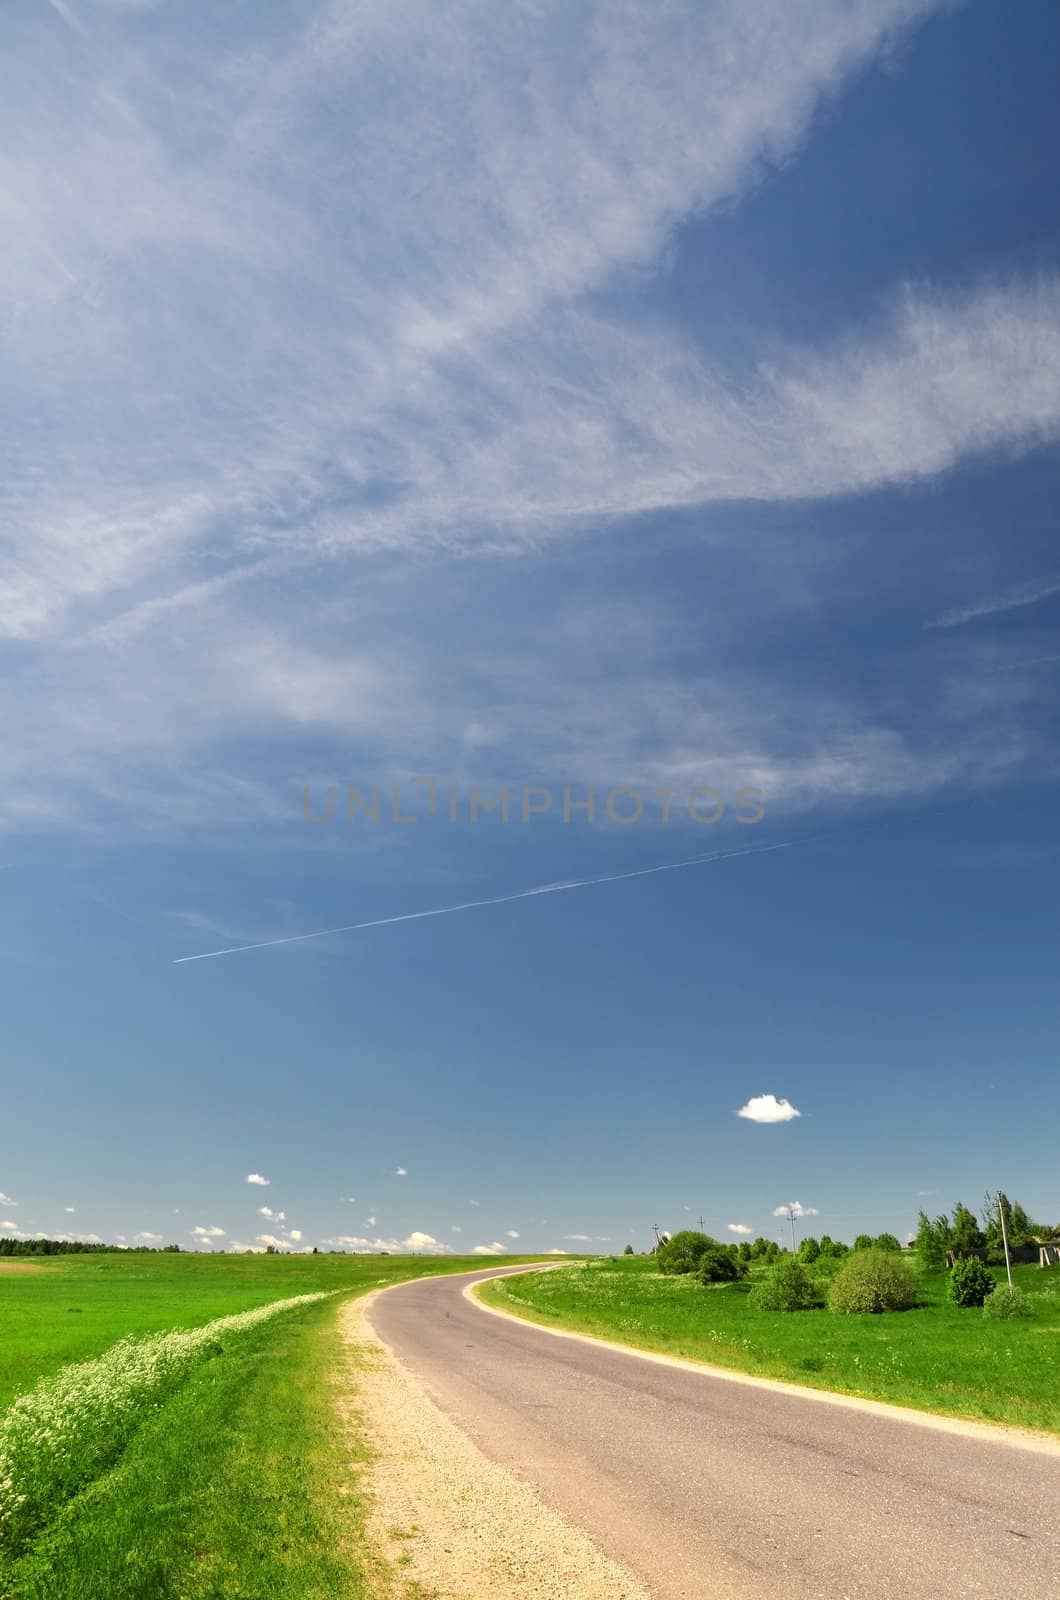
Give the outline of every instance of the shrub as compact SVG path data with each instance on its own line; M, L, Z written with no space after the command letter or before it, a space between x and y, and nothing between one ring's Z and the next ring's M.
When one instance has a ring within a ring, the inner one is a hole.
M807 1264L812 1264L821 1256L821 1244L815 1237L809 1236L802 1240L798 1252L798 1259Z
M1013 1319L1029 1317L1033 1314L1029 1297L1017 1287L1005 1284L996 1287L987 1297L983 1305L984 1316L995 1319Z
M627 1243L624 1248L623 1252L624 1256L633 1256L635 1252L632 1243Z
M829 1309L838 1313L877 1313L907 1309L916 1304L918 1289L916 1277L903 1259L893 1253L867 1248L856 1250L846 1258L832 1280L828 1298Z
M876 1250L893 1253L902 1251L902 1246L897 1237L890 1233L882 1233L873 1240L873 1246Z
M950 1273L949 1295L952 1301L960 1307L979 1307L994 1292L996 1285L993 1275L980 1259L972 1257L957 1259Z
M697 1272L700 1281L703 1285L736 1281L747 1275L748 1267L740 1260L736 1246L713 1242L700 1254Z
M693 1230L683 1230L676 1233L659 1247L657 1254L657 1264L661 1272L669 1274L688 1274L697 1270L701 1256L710 1246L720 1248L717 1241L704 1233Z
M860 1234L855 1237L853 1248L854 1251L860 1251L872 1249L874 1242L872 1236L865 1234Z
M819 1303L820 1298L816 1285L801 1263L793 1258L786 1258L770 1269L769 1273L754 1286L751 1292L751 1301L759 1309L767 1311L794 1311L808 1309Z

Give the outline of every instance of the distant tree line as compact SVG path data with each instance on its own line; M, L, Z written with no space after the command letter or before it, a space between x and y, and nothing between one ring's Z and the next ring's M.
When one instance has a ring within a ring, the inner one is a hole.
M181 1247L177 1244L167 1244L160 1248L146 1245L121 1245L90 1241L49 1239L43 1238L18 1239L7 1236L0 1236L0 1257L23 1256L51 1256L76 1253L180 1253Z

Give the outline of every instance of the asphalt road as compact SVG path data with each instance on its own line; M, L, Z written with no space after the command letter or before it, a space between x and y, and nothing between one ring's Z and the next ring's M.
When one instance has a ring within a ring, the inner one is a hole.
M487 1455L535 1485L541 1497L641 1579L660 1600L965 1600L1060 1600L1060 1458L972 1437L942 1433L915 1424L646 1361L635 1354L565 1339L479 1309L462 1294L466 1285L495 1272L413 1282L379 1295L368 1313L372 1328Z

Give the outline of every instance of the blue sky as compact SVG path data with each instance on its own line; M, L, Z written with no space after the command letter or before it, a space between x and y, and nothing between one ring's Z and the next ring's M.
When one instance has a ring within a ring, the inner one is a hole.
M1047 1220L1060 1216L1051 1105L1057 1034L1060 304L1056 8L898 0L639 5L321 4L13 0L2 21L2 478L0 958L5 978L0 1228L219 1248L250 1245L574 1250L688 1222L777 1234L776 1206L798 1199L818 1232L907 1231L916 1214L1002 1185ZM469 817L472 788L510 791L511 816ZM349 786L381 793L379 820L344 820ZM605 797L622 787L645 802L635 823L608 818ZM775 1123L736 1114L764 1095L800 1112ZM688 797L709 788L725 802L716 822L693 820ZM552 809L522 821L523 789L547 789ZM737 794L750 788L765 814L741 822ZM563 820L563 790L598 807Z

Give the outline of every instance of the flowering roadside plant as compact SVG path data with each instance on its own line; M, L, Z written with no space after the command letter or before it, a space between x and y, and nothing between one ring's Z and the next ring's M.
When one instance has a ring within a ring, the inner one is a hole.
M148 1411L179 1383L196 1362L217 1350L222 1336L243 1332L286 1311L330 1298L326 1292L319 1292L284 1299L251 1310L218 1318L194 1330L180 1329L141 1338L124 1338L96 1359L67 1366L15 1400L0 1417L0 1548L12 1549L45 1520L48 1511L93 1478L115 1458Z

